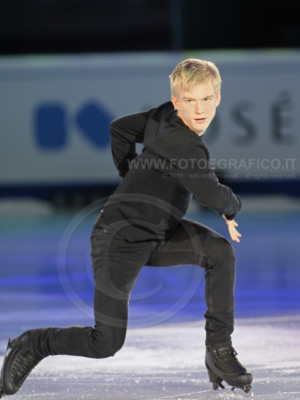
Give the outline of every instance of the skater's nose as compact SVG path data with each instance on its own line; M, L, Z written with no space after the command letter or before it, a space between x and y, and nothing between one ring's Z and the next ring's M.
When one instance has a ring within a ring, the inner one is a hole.
M201 100L199 103L199 101L195 103L195 113L198 114L202 114L204 111L204 106Z

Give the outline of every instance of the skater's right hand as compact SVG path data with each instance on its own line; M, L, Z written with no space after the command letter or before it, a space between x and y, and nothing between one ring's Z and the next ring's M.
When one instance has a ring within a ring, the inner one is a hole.
M237 242L241 242L240 241L238 237L238 236L242 236L236 229L235 227L239 225L233 220L230 220L232 221L226 219L225 215L223 215L221 216L225 219L227 226L228 224L228 229L232 240Z

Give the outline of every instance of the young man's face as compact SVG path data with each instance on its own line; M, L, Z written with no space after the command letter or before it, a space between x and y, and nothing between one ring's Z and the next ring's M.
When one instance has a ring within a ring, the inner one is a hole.
M219 105L221 98L220 92L216 95L212 81L208 81L207 83L199 84L192 87L187 91L179 90L177 96L172 96L171 99L176 110L178 110L178 117L192 130L200 136L202 136L210 124L215 115L217 106Z

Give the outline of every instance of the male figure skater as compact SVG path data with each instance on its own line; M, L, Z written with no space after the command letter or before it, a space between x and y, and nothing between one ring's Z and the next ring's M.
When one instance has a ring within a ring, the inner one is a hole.
M104 206L94 225L91 237L91 252L95 282L95 327L41 328L27 331L9 343L1 374L2 394L13 394L17 392L33 368L44 358L50 355L73 355L94 358L112 357L124 344L127 326L129 298L136 280L143 266L169 266L194 264L205 269L206 325L206 349L205 364L214 389L223 388L222 380L232 386L241 388L247 393L251 391L252 376L238 361L231 340L234 324L235 255L231 243L221 235L200 223L183 218L194 194L202 205L211 208L225 219L232 240L238 242L241 235L236 229L237 223L233 220L241 208L241 200L229 187L220 184L209 162L210 155L202 137L214 117L221 98L220 92L221 80L219 72L214 63L196 59L188 59L178 64L170 76L172 100L148 111L125 116L112 121L110 125L112 153L114 162L123 180ZM143 143L144 147L141 155L136 154L136 142Z

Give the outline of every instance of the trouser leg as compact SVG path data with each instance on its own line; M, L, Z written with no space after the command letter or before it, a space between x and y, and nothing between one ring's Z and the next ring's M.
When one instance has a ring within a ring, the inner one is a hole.
M231 339L231 335L234 329L234 298L235 276L235 264L236 260L230 246L225 242L221 242L214 258L211 262L207 259L207 264L205 270L205 296L208 309L204 315L206 319L205 330L206 328L206 346L211 346L217 348L226 347L232 345Z
M220 348L231 344L231 334L234 328L234 298L235 276L235 265L236 259L234 255L234 250L230 242L221 235L213 230L197 222L186 219L182 219L178 226L176 231L164 242L158 245L155 251L147 262L146 266L164 266L187 265L192 264L205 268L205 294L207 309L205 314L206 322L205 326L206 332L206 345Z
M129 298L139 273L153 250L153 242L129 243L113 229L101 218L95 225L91 237L91 253L94 273L95 285L94 307L95 313L95 327L85 326L87 327L75 326L64 328L58 328L50 327L33 330L32 338L37 354L43 357L50 355L73 355L94 358L102 358L113 356L123 345L125 340L127 327Z

